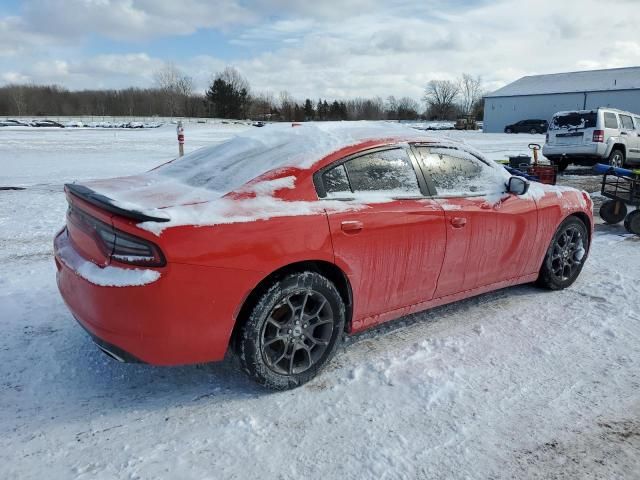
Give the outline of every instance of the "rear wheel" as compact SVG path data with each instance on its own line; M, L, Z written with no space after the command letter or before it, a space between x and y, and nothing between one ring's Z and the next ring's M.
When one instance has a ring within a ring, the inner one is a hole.
M640 210L635 210L628 215L625 219L624 224L626 230L631 233L638 235L640 235Z
M334 354L337 342L344 330L345 318L344 304L335 286L326 278L316 272L304 272L289 275L273 283L257 302L239 333L238 352L242 367L249 376L262 385L273 389L284 390L297 387L312 379L330 359Z
M548 249L543 263L537 283L541 286L553 290L559 290L569 287L578 277L586 260L589 247L589 241L587 227L578 217L568 217L560 226L556 232Z
M608 224L616 224L624 220L627 215L627 210L626 206L622 201L618 200L607 200L601 205L599 213L601 218Z
M567 159L562 158L558 159L551 160L551 164L557 166L558 170L558 172L562 172L566 170L567 169L569 165L569 161Z
M624 152L620 150L616 149L611 152L611 153L608 160L609 164L610 165L614 167L621 168L624 166L625 160Z

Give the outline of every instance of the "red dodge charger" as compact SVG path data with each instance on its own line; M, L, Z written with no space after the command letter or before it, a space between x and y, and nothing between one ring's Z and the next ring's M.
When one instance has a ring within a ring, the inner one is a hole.
M162 365L175 365L222 360L229 348L237 354L244 370L261 384L278 389L293 388L313 378L330 359L340 337L415 312L512 285L533 282L550 289L565 289L577 279L587 257L593 227L592 202L587 194L574 189L546 186L509 175L505 169L462 144L426 136L421 132L391 124L354 122L269 126L247 132L221 144L199 150L143 174L64 186L68 202L67 223L54 239L58 287L71 312L103 351L117 360Z

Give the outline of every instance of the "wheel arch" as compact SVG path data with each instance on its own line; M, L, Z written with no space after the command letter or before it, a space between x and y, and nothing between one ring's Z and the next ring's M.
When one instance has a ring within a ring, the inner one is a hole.
M626 159L627 153L626 149L626 145L622 143L614 143L611 148L609 155L615 150L619 150L622 151L625 161Z
M345 323L345 328L348 332L351 327L351 320L353 308L353 294L351 284L346 274L336 264L323 260L306 260L292 263L281 267L271 273L262 279L247 296L238 312L229 342L229 346L234 350L236 347L236 341L240 328L246 320L251 310L260 298L273 282L283 278L288 275L295 273L301 273L307 271L313 271L321 274L327 278L334 284L344 303L346 316Z
M589 237L590 238L591 238L593 231L593 226L591 220L587 214L583 212L577 212L573 213L566 217L568 218L575 217L582 221L585 225L587 229Z

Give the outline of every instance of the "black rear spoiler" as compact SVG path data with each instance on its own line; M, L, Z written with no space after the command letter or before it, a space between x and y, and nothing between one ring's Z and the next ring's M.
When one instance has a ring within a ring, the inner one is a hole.
M169 218L155 217L136 210L122 208L116 205L112 199L96 192L85 186L77 184L65 184L65 189L73 195L83 200L104 210L119 216L141 222L151 221L158 222L168 222Z

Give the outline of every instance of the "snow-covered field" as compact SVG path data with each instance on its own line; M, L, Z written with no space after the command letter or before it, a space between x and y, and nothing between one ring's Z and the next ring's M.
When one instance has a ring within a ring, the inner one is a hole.
M169 368L118 364L100 353L67 311L56 289L51 238L62 224L66 205L61 189L64 182L137 173L170 159L177 150L174 125L147 130L34 129L15 127L0 129L0 187L25 187L21 190L0 190L0 479L59 478L176 478L185 479L310 478L341 479L640 478L640 239L625 234L623 228L598 225L590 258L579 280L569 290L551 293L528 286L515 287L423 313L347 341L329 368L310 384L291 392L273 393L258 388L238 371L233 359L215 365ZM433 132L466 141L495 159L526 152L528 142L543 142L543 136L486 134L475 132ZM186 151L222 140L247 126L188 125Z

